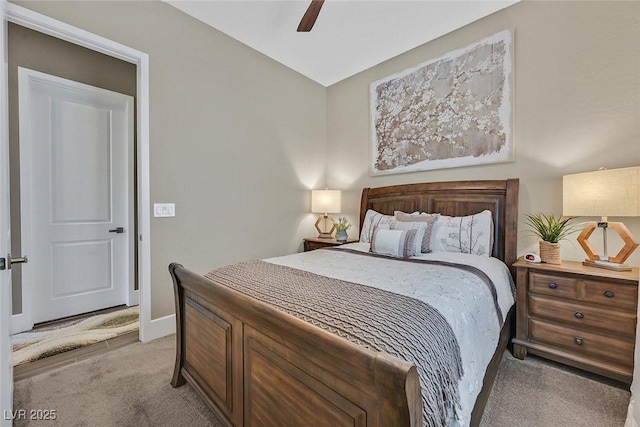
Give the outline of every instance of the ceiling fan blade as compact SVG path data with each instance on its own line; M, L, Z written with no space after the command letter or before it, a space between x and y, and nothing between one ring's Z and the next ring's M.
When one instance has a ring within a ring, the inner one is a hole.
M299 25L297 29L298 32L309 32L313 27L323 4L325 0L312 0L312 1L304 15L301 20Z

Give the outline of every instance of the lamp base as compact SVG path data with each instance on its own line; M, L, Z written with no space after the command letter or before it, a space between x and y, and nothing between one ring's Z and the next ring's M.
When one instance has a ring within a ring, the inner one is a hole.
M608 261L587 259L581 263L586 266L593 267L601 268L616 271L629 271L633 268L626 264L620 264Z
M333 225L334 221L333 217L329 215L323 215L319 216L315 224L315 227L318 233L319 233L318 238L323 238L329 239L333 237L333 233L335 230L335 226ZM330 224L332 228L328 229L327 224ZM323 228L320 227L321 224L323 224Z
M622 222L607 222L605 217L601 222L588 222L576 240L584 250L589 258L582 263L586 265L618 271L627 271L632 269L624 263L639 245L627 227ZM614 257L607 256L607 237L606 232L608 228L614 229L623 241L624 245ZM591 235L597 228L603 228L604 256L599 256L588 240Z

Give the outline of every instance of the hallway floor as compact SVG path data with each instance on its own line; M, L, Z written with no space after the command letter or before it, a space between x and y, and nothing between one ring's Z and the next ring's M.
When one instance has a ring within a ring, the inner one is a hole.
M57 367L75 363L88 357L137 341L139 333L138 307L120 306L108 309L36 325L33 330L11 336L13 348L14 382L29 377Z

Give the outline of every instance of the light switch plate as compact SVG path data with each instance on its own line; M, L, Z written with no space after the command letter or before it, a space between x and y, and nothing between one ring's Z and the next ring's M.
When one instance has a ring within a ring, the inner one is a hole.
M154 217L175 217L175 203L154 203Z

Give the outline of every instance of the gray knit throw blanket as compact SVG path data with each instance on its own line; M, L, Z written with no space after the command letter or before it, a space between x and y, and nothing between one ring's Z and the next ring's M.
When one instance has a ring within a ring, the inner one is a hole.
M446 426L451 416L456 414L460 404L459 399L458 383L463 373L460 351L456 338L450 326L440 313L428 304L418 300L371 287L330 278L301 270L260 261L250 261L220 268L205 275L209 278L270 305L271 306L373 351L383 351L415 364L420 378L424 426Z

